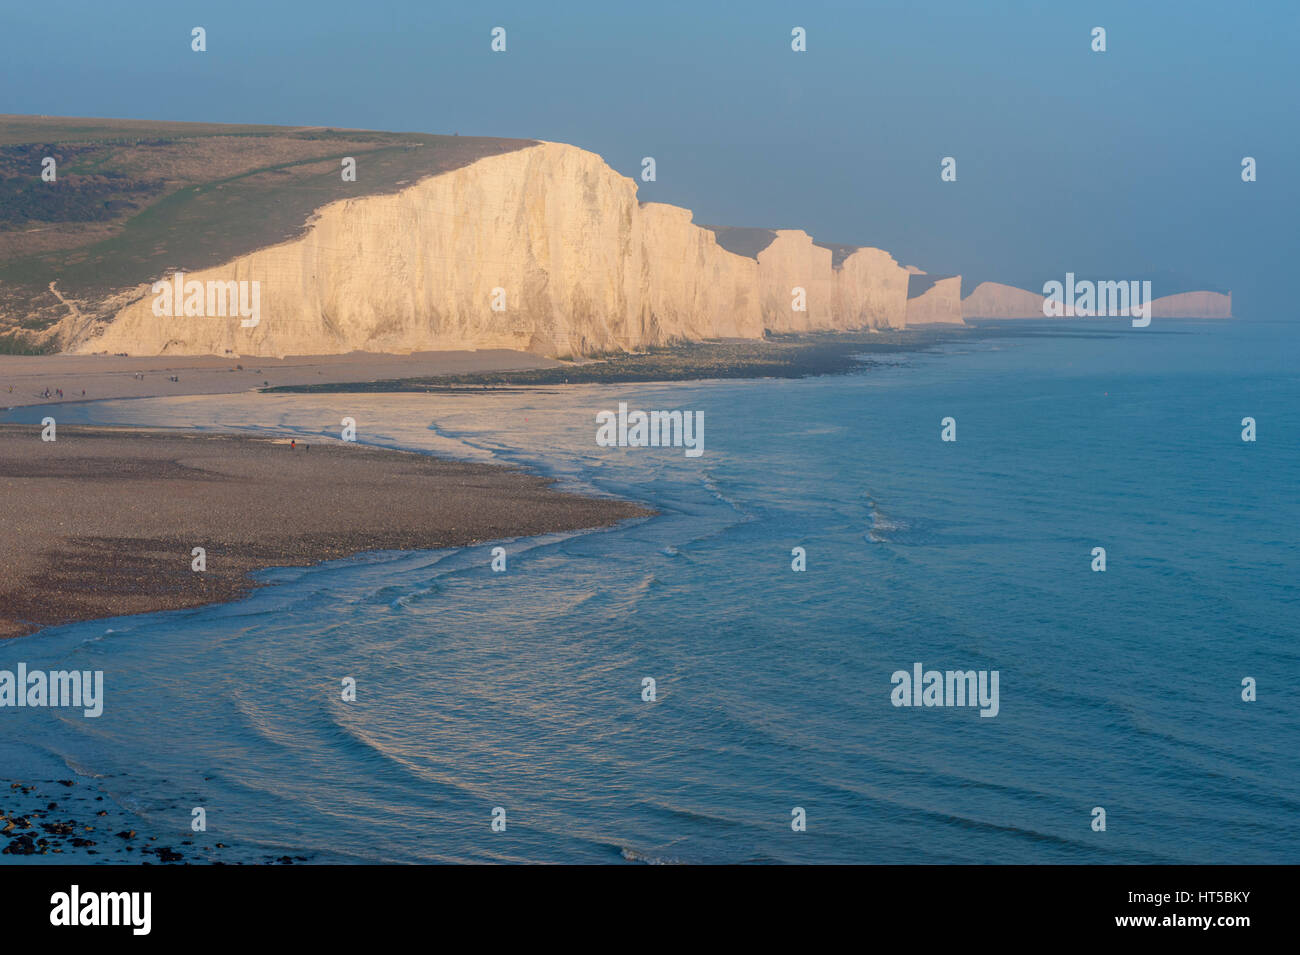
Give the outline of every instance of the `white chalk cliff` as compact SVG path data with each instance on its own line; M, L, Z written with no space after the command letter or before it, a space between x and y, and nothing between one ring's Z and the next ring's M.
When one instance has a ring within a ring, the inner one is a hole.
M961 301L961 276L935 276L916 270L909 275L908 298L906 305L906 325L933 324L963 324Z
M1042 294L995 282L982 282L962 302L963 317L972 318L1004 319L1017 318L1043 318L1045 298Z
M1232 318L1232 294L1207 291L1193 291L1154 298L1151 304L1151 317L1166 318Z
M238 317L157 315L150 282L108 321L78 331L67 347L81 353L287 355L514 347L553 356L588 354L684 340L761 337L765 332L898 328L913 320L907 296L908 271L880 249L818 246L804 231L780 230L753 256L726 250L714 230L694 224L689 209L638 201L634 181L615 172L593 153L563 144L539 143L427 178L397 193L342 200L319 209L303 236L241 256L218 267L186 273L187 281L260 283L260 321L246 328ZM946 286L931 303L942 321L953 321ZM806 310L796 309L796 287L805 290Z
M291 355L509 348L562 357L705 339L762 337L765 332L858 331L938 323L961 324L964 316L985 318L1042 317L1042 295L994 283L982 283L963 303L960 276L933 276L877 248L821 244L802 231L697 226L687 208L638 201L636 182L615 172L597 155L572 146L540 142L426 178L396 193L347 199L319 208L302 236L187 275L189 281L259 283L260 311L256 325L235 316L185 315L179 301L173 311L156 315L152 281L116 294L111 320L67 326L68 351L143 354ZM1155 317L1228 317L1231 296L1194 291L1154 301Z
M961 303L962 317L976 319L1043 319L1045 295L1000 283L982 282ZM1231 294L1208 291L1193 291L1154 298L1151 303L1151 318L1232 318ZM1064 305L1065 317L1074 317L1074 306Z

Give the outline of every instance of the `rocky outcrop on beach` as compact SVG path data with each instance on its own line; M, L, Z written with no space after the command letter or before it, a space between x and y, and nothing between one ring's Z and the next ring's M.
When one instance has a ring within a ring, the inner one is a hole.
M0 855L47 857L46 861L80 865L103 862L115 865L193 863L225 864L223 857L231 847L189 827L190 811L185 806L174 808L174 815L185 821L185 828L161 829L147 836L133 828L112 829L144 821L129 810L106 798L93 782L89 789L71 778L30 782L0 780ZM273 856L253 848L240 852L238 862L248 861L266 865L313 861L307 855Z

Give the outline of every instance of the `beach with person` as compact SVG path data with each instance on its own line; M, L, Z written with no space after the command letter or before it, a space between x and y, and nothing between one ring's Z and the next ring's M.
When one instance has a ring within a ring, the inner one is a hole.
M650 513L638 505L556 491L545 478L507 467L460 462L337 441L302 454L289 454L290 440L165 430L59 427L54 441L42 441L42 426L0 425L0 484L7 516L0 530L0 637L16 636L38 628L94 618L197 606L240 598L255 586L247 575L263 568L312 564L369 551L461 547L489 540L603 526ZM205 569L193 570L195 547L205 549Z

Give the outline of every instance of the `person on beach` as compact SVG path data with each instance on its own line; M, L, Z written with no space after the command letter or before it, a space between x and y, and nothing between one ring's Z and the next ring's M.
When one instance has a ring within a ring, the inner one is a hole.
M296 440L291 440L290 449L292 450L296 449Z

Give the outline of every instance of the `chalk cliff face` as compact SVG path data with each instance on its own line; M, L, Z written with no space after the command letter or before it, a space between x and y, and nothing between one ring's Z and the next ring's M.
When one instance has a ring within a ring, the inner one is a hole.
M649 325L639 330L639 338L611 343L610 347L632 347L637 344L655 344L674 339L695 340L720 337L761 338L763 325L758 289L758 265L754 260L723 250L710 230L693 225L690 210L661 203L646 203L640 206L640 248L635 252L640 273L639 290Z
M757 261L759 292L765 329L778 333L899 328L905 325L908 274L890 254L875 248L820 243L801 230L724 229L713 227L723 247L754 257Z
M370 194L318 208L302 236L240 256L219 266L185 274L203 299L208 286L258 285L260 308L255 322L200 306L188 315L180 300L160 312L152 281L173 279L171 270L133 288L115 288L85 312L72 305L56 332L66 351L142 354L290 355L507 348L564 357L715 338L759 338L766 332L859 331L986 318L1042 318L1042 294L995 283L982 283L963 303L960 276L933 276L876 248L819 243L804 231L696 225L689 209L638 201L635 181L616 173L593 153L562 144L540 143L477 159L389 194ZM1231 295L1191 291L1154 300L1152 317L1231 317Z
M154 316L151 293L120 312L99 338L81 342L79 349L143 353L235 353L268 355L506 347L556 354L642 344L656 323L644 305L642 289L645 246L658 238L655 227L643 229L632 182L614 174L592 155L570 147L543 145L488 158L420 182L400 193L335 202L319 210L313 226L299 239L250 253L222 266L188 275L193 281L260 281L262 314L256 327L242 327L238 318Z
M963 317L997 319L1024 318L1044 318L1044 295L1000 283L982 282L962 302Z
M844 328L903 328L907 322L907 301L909 274L889 253L876 248L862 247L854 250L845 258L837 273L837 315Z
M1232 300L1231 293L1221 293L1206 291L1194 291L1155 298L1151 304L1151 317L1166 318L1232 318Z
M961 288L961 276L936 276L917 272L909 275L908 299L906 305L906 325L943 323L952 324L963 324L960 292Z
M1000 283L984 282L962 301L962 315L968 318L1006 319L1044 319L1044 295ZM1232 318L1231 295L1207 291L1195 291L1154 298L1151 303L1151 318ZM1074 317L1073 305L1066 304L1064 317Z
M716 231L693 224L690 210L637 200L635 184L589 152L564 144L543 143L481 160L419 182L397 193L348 199L320 208L303 237L249 253L221 266L185 274L190 282L259 282L260 312L256 325L234 316L155 314L156 295L143 283L110 321L74 332L68 350L90 352L265 355L515 347L551 356L589 354L683 340L760 336L765 332L901 327L908 319L907 274L889 254L869 247L834 254L798 230L782 230L756 255L740 255L721 246ZM792 288L805 288L807 311L792 308Z
M808 234L799 230L778 230L774 241L758 254L758 277L763 314L768 329L775 332L801 332L833 328L835 320L835 285L831 250L816 245ZM795 310L795 288L804 289L803 310Z

